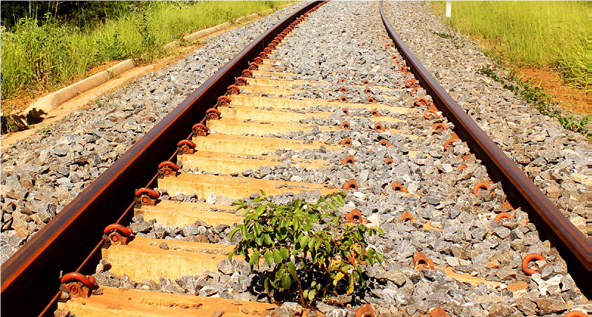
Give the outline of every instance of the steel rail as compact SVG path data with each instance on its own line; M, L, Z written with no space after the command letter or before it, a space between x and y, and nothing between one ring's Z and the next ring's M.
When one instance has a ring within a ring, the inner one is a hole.
M473 152L486 166L493 179L501 182L511 204L516 207L520 207L528 213L530 221L536 225L542 239L548 239L567 263L569 271L577 285L586 297L590 298L592 294L592 286L590 282L592 267L592 239L587 239L581 231L577 229L516 165L486 134L476 123L438 83L406 46L387 20L383 6L383 0L380 5L380 11L383 23L390 37L394 42L397 49L403 57L422 86L432 98L435 106L447 116L448 120L454 123L456 132L470 147Z
M193 124L200 121L205 115L206 110L216 104L216 99L225 93L226 88L233 83L235 78L241 76L241 71L283 30L299 16L315 6L319 2L311 2L282 20L256 39L210 78L154 127L93 182L30 240L2 265L1 283L2 315L11 316L35 316L40 314L53 299L60 285L59 279L61 274L78 270L79 266L93 251L102 234L102 229L107 225L116 221L134 200L134 191L148 183L153 176L159 163L167 159L175 152L177 142L186 138Z

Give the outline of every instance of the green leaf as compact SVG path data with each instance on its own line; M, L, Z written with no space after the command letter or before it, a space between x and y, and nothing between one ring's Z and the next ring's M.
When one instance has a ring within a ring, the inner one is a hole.
M306 246L309 240L309 236L305 235L301 236L301 237L299 241L299 243L302 247L303 249Z
M247 237L247 233L246 226L245 225L241 225L240 227L241 233L243 238L249 238Z
M267 264L270 266L273 264L273 259L272 252L269 250L267 250L264 254L264 258Z
M317 239L317 240L314 247L316 251L317 250L318 250L321 245L323 241L321 239Z
M267 277L266 279L265 277L264 283L264 287L267 294L269 295L269 280L271 280Z
M261 215L265 212L266 209L265 205L259 205L256 210L256 214L260 216Z
M281 288L285 290L290 288L291 284L291 279L289 274L285 274L285 272L282 276L281 281L281 285L280 283Z
M336 286L337 286L338 282L345 276L342 272L338 272L336 275L334 280L333 281L333 285Z
M255 251L251 257L249 261L249 264L252 266L257 265L258 268L260 253L259 251Z
M272 253L273 257L274 260L276 264L282 263L282 255L281 255L279 250L278 249L274 249Z
M337 211L338 209L338 208L335 202L331 200L328 200L327 203L332 210Z
M287 248L283 247L280 249L280 253L283 259L285 260L289 260L290 256L290 254Z
M296 274L296 268L294 263L289 261L287 265L288 271L292 277L293 278L296 280L298 280L298 278Z
M269 234L264 234L264 236L263 234L264 240L266 244L267 245L272 245L273 243L273 242Z
M313 249L315 242L315 237L311 236L308 243L308 249L311 250Z
M236 233L240 228L238 226L235 228L229 233L228 239L230 242Z
M308 298L310 301L314 300L316 293L316 291L314 290L310 290L308 294Z
M381 264L383 263L384 259L383 260L383 255L380 253L376 253L376 257Z
M261 236L262 229L260 224L259 223L255 223L253 226L254 232L255 230L255 235L259 236L260 234Z
M353 233L355 237L359 240L362 240L362 238L361 234L359 230L355 230Z
M236 249L234 251L233 249L230 253L229 251L228 258L229 262L232 263L232 258L235 253Z
M341 207L345 206L344 205L344 200L342 196L340 195L336 195L333 199L337 204L338 205Z

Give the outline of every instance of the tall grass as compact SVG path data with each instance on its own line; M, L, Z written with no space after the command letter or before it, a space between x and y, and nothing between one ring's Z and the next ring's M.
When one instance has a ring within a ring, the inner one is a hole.
M587 13L592 5L588 2L566 1L553 2L545 1L452 1L452 16L448 22L454 27L463 32L485 40L487 49L496 57L520 67L532 67L545 68L550 67L561 72L566 81L576 87L585 89L587 85L587 28L588 22ZM445 4L435 2L433 7L443 15Z
M1 29L1 96L3 100L17 97L25 93L35 94L39 90L54 89L70 82L76 78L83 77L91 67L110 61L131 58L141 61L145 61L163 55L162 46L176 39L182 39L183 34L210 27L252 13L279 6L286 2L264 1L201 1L197 2L179 1L156 1L137 7L130 7L133 11L120 15L117 19L105 21L91 28L87 27L82 28L58 22L49 15L44 16L44 23L32 18L22 18L11 30Z

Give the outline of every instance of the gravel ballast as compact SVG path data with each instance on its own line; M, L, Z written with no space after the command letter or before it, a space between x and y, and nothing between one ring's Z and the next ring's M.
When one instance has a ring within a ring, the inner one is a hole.
M391 24L406 45L443 87L488 135L497 144L578 229L586 234L586 220L588 216L586 208L587 168L586 150L587 140L583 135L564 129L557 120L539 113L535 106L523 101L517 96L492 79L477 71L489 65L495 68L495 63L486 56L481 48L463 35L446 26L440 17L435 16L429 9L429 3L399 1L385 3L385 10ZM447 34L449 38L443 38L437 34Z
M585 302L557 251L546 241L541 241L533 224L529 223L527 214L519 209L511 211L515 218L494 222L495 215L508 210L502 206L506 196L499 184L493 184L489 190L473 194L476 183L489 181L486 168L473 156L465 160L461 157L471 152L463 141L443 152L442 144L451 137L454 126L445 119L427 120L423 117L426 106L415 107L420 111L403 114L381 109L381 115L402 120L386 126L402 132L375 132L367 110L351 109L346 117L341 110L324 106L314 106L305 111L334 111L329 118L306 119L302 123L337 126L347 119L351 125L350 130L277 133L275 137L322 141L333 144L350 137L352 145L332 152L324 149L303 151L279 150L272 154L285 159L283 165L261 167L234 176L321 183L340 189L350 179L356 179L358 190L349 190L341 214L357 208L369 223L380 225L385 232L385 236L369 238L370 244L384 255L385 264L370 266L371 286L366 291L340 302L334 298L325 303L317 300L316 307L328 316L353 316L352 308L340 308L349 303L354 308L364 303L373 304L381 316L419 316L441 306L450 316L558 316ZM382 41L383 29L378 13L378 3L329 2L312 14L291 33L289 37L271 57L283 61L276 70L300 74L297 79L325 81L329 84L307 86L306 91L289 97L297 99L313 97L335 99L345 95L352 102L367 103L368 94L357 86L366 78L372 83L392 88L383 92L376 89L371 95L384 105L412 108L413 101L426 93L421 91L412 98L408 90L400 88L407 78L398 71ZM251 273L245 263L221 261L217 271L173 279L162 278L157 281L133 281L127 276L115 276L108 271L109 262L99 264L96 276L98 284L185 294L256 301L271 301L263 290L262 283L266 267ZM131 225L138 236L229 244L227 234L233 227L211 227L198 222L181 228L164 226L155 221L136 216ZM166 199L229 205L231 199L221 196L198 197L189 193L181 195L158 189ZM522 259L529 253L540 253L546 260L542 272L527 276L521 269ZM274 204L285 204L298 197L313 202L321 196L319 192L289 193L272 197ZM332 163L325 168L309 169L290 163L291 158L323 159ZM434 262L435 269L414 269L413 257L421 251ZM461 282L450 277L450 271L480 279L480 283ZM408 193L394 192L393 181L403 183ZM449 130L438 132L431 129L435 123L444 123ZM351 154L355 159L354 165L341 165L342 160ZM415 219L403 222L403 212L409 212ZM185 173L205 173L198 170L180 170ZM337 92L342 85L348 89L346 93ZM378 144L383 140L393 145L388 147ZM462 163L468 167L458 171ZM384 162L389 158L394 161L390 164ZM246 200L258 197L256 193Z
M2 153L1 201L2 205L1 254L2 263L7 259L35 233L48 222L141 137L220 68L257 37L303 4L298 4L284 9L247 25L236 28L213 37L203 46L174 64L142 77L116 92L101 97L87 109L73 112L55 125L43 129L28 139L16 142Z
M399 55L382 40L386 35L376 2L349 2L333 1L325 4L305 19L270 57L282 61L276 71L298 73L298 79L325 81L325 85L304 85L304 92L284 97L337 99L344 96L351 102L369 104L369 95L392 110L380 109L381 116L398 119L384 124L386 128L400 131L375 131L370 110L350 108L348 116L339 108L317 105L299 112L334 111L329 118L305 119L301 123L337 126L349 120L351 129L280 133L272 136L292 139L321 141L334 145L349 137L352 144L330 152L325 148L303 151L279 150L272 154L284 158L282 165L261 167L232 176L262 179L320 183L339 189L348 181L355 180L359 188L347 192L342 215L357 207L368 224L380 226L386 234L369 238L369 244L384 255L384 263L369 266L369 287L363 292L314 304L327 316L353 316L353 310L366 302L372 304L381 316L422 316L439 306L451 316L559 316L586 302L569 273L565 262L548 241L541 241L538 231L521 209L509 210L502 206L506 196L500 183L492 184L485 167L471 154L466 142L459 141L443 151L443 144L450 139L455 126L444 118L424 119L425 106L413 105L419 96L429 98L421 88L415 97L403 84L411 77L400 73L391 55ZM295 7L291 7L254 23L220 35L176 64L140 79L125 89L102 98L88 110L76 112L54 127L12 147L3 155L2 202L3 217L2 246L3 261L47 222L149 129L243 47ZM262 286L267 269L265 265L252 273L245 262L223 260L217 265L218 271L172 279L134 281L126 275L117 276L109 271L111 263L101 259L94 275L99 285L243 300L272 302ZM167 226L137 214L129 224L135 236L233 245L240 236L228 241L229 225L212 226L199 221L182 227ZM233 199L219 195L200 197L191 193L169 193L159 188L161 199L229 205ZM313 202L322 195L317 192L285 193L270 198L277 204L285 204L298 197ZM546 260L537 262L541 272L526 276L521 267L523 258L531 253L541 254ZM331 163L324 168L310 169L292 163L294 158L322 159ZM295 316L303 312L296 303L285 303L275 311L277 316ZM413 259L421 251L436 265L433 269L416 268ZM479 120L493 126L487 107L478 108ZM490 97L480 94L479 100L501 96L525 107L518 99L501 92ZM370 93L359 87L363 80L389 89L374 88ZM482 181L491 184L491 188L474 194L474 186ZM502 212L511 212L514 218L494 222L493 217ZM535 112L522 111L520 121L538 123L526 115ZM472 283L459 281L454 274L478 280ZM356 158L353 165L341 164L348 155ZM394 107L418 109L407 113L398 113ZM439 132L433 129L435 123L442 123L447 129ZM400 182L407 192L396 191L393 182ZM206 173L181 167L180 173ZM162 250L170 248L166 239L158 244ZM406 211L414 218L406 221L402 217ZM250 203L258 194L244 198ZM474 90L491 89L470 85ZM565 144L572 142L567 133ZM343 85L348 92L338 92Z

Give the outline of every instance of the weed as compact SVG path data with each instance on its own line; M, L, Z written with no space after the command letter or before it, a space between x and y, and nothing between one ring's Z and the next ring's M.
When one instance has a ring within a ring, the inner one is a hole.
M10 115L5 116L3 114L1 117L1 131L3 134L17 131L22 130L28 128L28 126L25 121L20 119L20 118Z
M268 274L264 281L264 287L270 296L270 288L276 291L274 295L300 299L301 306L310 307L317 298L323 299L329 296L344 294L350 295L366 288L369 277L366 271L367 266L383 261L383 256L367 244L366 236L384 233L380 228L369 228L361 224L346 224L342 216L338 216L335 212L344 205L345 192L321 197L315 204L297 199L286 205L274 205L262 191L263 197L254 199L251 204L244 201L236 201L239 210L244 209L245 221L230 232L229 240L239 231L243 237L229 256L230 262L235 254L242 255L250 265L251 269L260 266L260 258L264 259L269 267Z
M588 116L577 118L573 112L567 112L558 110L558 106L551 102L551 96L545 93L544 89L540 87L533 87L531 81L522 81L514 72L508 71L509 75L502 77L498 76L495 69L488 65L479 69L478 72L485 75L502 84L504 88L509 90L520 96L523 100L536 106L540 113L548 116L557 119L564 128L586 135L587 133L587 124Z
M36 130L36 133L46 136L49 134L50 134L51 130L52 130L50 126L46 126L45 124L41 123L40 126L40 128Z
M430 30L433 34L440 37L444 39L452 39L454 45L456 49L460 49L464 47L465 45L464 43L457 41L459 40L452 35L444 33L442 33L432 30Z
M432 30L430 30L432 33L442 38L447 39L452 38L452 35L451 35L444 33L440 33L436 31Z

